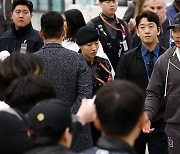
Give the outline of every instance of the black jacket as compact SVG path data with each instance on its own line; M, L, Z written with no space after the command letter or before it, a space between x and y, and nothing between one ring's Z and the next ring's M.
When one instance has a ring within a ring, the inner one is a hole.
M148 77L146 71L145 65L142 57L141 50L141 45L138 46L138 47L131 50L124 54L121 58L119 62L117 67L115 79L124 79L133 82L137 85L145 92L146 89L149 81L148 82ZM162 112L160 109L158 116L157 114L156 120L158 120L162 118L163 116L164 108L162 105ZM165 48L164 48L160 46L159 56L165 52Z
M98 140L97 145L97 147L92 148L85 151L84 154L96 154L97 150L100 154L101 152L102 150L102 153L115 154L136 154L135 150L129 145L125 142L121 140L114 139L112 138L102 137Z
M13 24L11 25L11 29L4 33L3 34L0 39L0 51L5 50L6 50L11 53L14 52L19 52L21 47L21 44L25 41L27 44L27 52L35 52L41 48L43 44L43 41L41 37L40 36L38 31L34 29L33 28L31 23L28 24L28 25L22 28L18 31L15 29L15 25Z
M108 60L107 59L96 56L94 59L94 61L92 62L87 61L87 63L90 69L93 82L92 81L93 85L93 96L97 91L97 90L104 84L97 79L99 79L105 82L106 83L107 83L110 76L110 73L107 72L103 67L103 66L110 72L111 72L111 65L110 65Z
M26 154L74 154L76 153L69 150L69 149L60 145L58 146L46 146L34 148L34 149L25 153Z
M115 18L109 18L102 14L102 15L106 21L115 27L119 29L121 29L121 31L119 30L115 30L109 26L105 23L103 21L100 16L98 16L94 18L89 22L88 21L87 25L97 29L99 33L99 39L102 45L104 51L108 57L114 69L116 68L118 62L121 55L132 47L129 46L131 45L130 40L130 35L129 30L127 25L124 21L120 19L115 17ZM128 49L126 50L125 50L123 45L123 41L126 41ZM124 39L122 32L124 29L125 30ZM119 21L117 23L116 19Z
M125 53L121 58L117 66L116 75L115 74L115 79L126 79L126 80L134 82L136 84L144 91L146 90L149 81L148 80L148 79L145 66L144 61L142 57L141 50L141 45L139 45L139 46ZM160 46L159 56L165 52L165 49L164 48Z

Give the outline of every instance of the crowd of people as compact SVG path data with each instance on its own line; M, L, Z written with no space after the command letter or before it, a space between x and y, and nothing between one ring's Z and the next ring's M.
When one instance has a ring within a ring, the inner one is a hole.
M62 14L54 11L50 11L43 14L40 20L40 31L35 30L31 23L33 4L30 0L3 0L1 5L0 12L1 25L0 51L0 154L7 154L67 154L83 153L88 154L137 154L145 154L147 146L150 154L178 154L180 149L179 120L179 103L180 89L178 88L180 67L180 1L174 0L170 6L166 6L165 0L145 0L133 1L129 6L123 18L119 19L116 13L118 5L118 0L99 0L99 6L103 10L100 14L86 23L80 10L76 9L67 10ZM5 15L10 16L9 12L11 12L11 18L5 27ZM7 3L12 8L5 14Z

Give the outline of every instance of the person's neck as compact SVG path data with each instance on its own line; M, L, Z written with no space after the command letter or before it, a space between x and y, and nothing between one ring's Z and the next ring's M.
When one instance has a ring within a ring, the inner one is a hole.
M146 44L142 43L150 52L154 50L157 44L157 42L155 42L151 44Z
M48 39L44 39L44 43L46 44L47 43L57 43L61 44L62 43L62 39L61 38L57 39L59 38L46 38Z
M166 17L161 21L160 22L160 26L163 27L163 25L166 19ZM163 29L162 28L162 30L163 30Z
M83 55L88 62L93 62L94 60L94 58L87 57L87 56L83 54L83 51L82 53Z
M103 134L102 135L102 136L107 137L113 138L117 140L123 141L132 147L134 146L135 139L137 138L137 132L136 135L134 130L132 133L131 131L131 133L127 135L122 137L122 136L107 135Z
M178 2L176 2L174 1L175 8L179 11L180 11L180 3Z
M108 18L114 18L115 16L115 14L111 15L106 14L102 12L103 15Z

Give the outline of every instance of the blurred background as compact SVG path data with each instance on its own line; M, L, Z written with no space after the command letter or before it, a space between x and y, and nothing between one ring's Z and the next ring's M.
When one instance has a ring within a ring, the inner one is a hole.
M66 10L74 8L80 9L82 12L87 23L90 19L98 15L101 11L100 7L98 7L98 0L30 0L32 1L34 6L34 10L33 14L32 23L35 29L39 30L40 28L40 18L43 13L49 11L56 11L60 13L62 13ZM119 5L116 13L117 17L122 18L127 8L128 4L132 2L132 0L119 0L118 3L119 1L118 5ZM172 3L173 0L166 0L167 4L167 6Z

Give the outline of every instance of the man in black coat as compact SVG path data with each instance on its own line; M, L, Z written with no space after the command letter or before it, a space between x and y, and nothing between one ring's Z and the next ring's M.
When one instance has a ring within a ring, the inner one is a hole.
M43 41L39 34L39 33L37 30L33 29L31 22L33 8L33 4L31 1L27 0L14 0L13 4L12 5L12 18L13 22L11 26L11 29L6 32L4 32L0 39L0 51L5 50L6 50L10 53L16 52L20 52L24 53L27 52L31 52L31 53L35 52L41 48L43 44Z
M154 12L148 11L139 15L136 19L137 33L141 40L141 43L138 47L131 50L124 54L124 55L120 60L117 67L116 75L115 79L123 79L131 81L135 83L144 91L146 90L148 83L152 73L154 64L160 55L164 53L165 49L161 47L159 43L158 42L158 36L160 32L159 18L158 17ZM154 132L150 134L145 134L141 133L138 139L136 140L135 147L138 153L139 154L143 154L145 153L146 143L148 143L149 154L154 154L159 153L166 154L167 152L167 138L165 132L164 133L165 124L163 121L163 115L164 109L162 105L160 110L158 114L153 120L153 126L156 128Z
M78 110L81 104L82 98L92 98L92 82L90 72L86 62L83 56L75 52L65 48L61 46L63 36L65 35L64 28L64 21L61 15L57 12L52 11L42 15L41 20L41 28L40 33L44 40L44 46L40 50L35 53L36 55L40 56L43 62L43 66L44 76L51 82L54 87L57 94L57 98L62 101L67 105L71 112L75 114ZM83 132L79 135L77 143L73 150L78 151L78 152L88 148L93 145L92 140L91 130L88 124L83 127Z
M101 7L102 11L98 16L90 20L87 24L87 25L92 27L98 30L99 34L100 35L99 40L101 43L104 51L107 55L113 67L113 69L116 69L117 64L121 55L130 49L131 49L130 44L131 46L130 35L129 30L127 25L126 22L116 17L115 13L117 9L118 5L118 0L99 0L99 6Z

